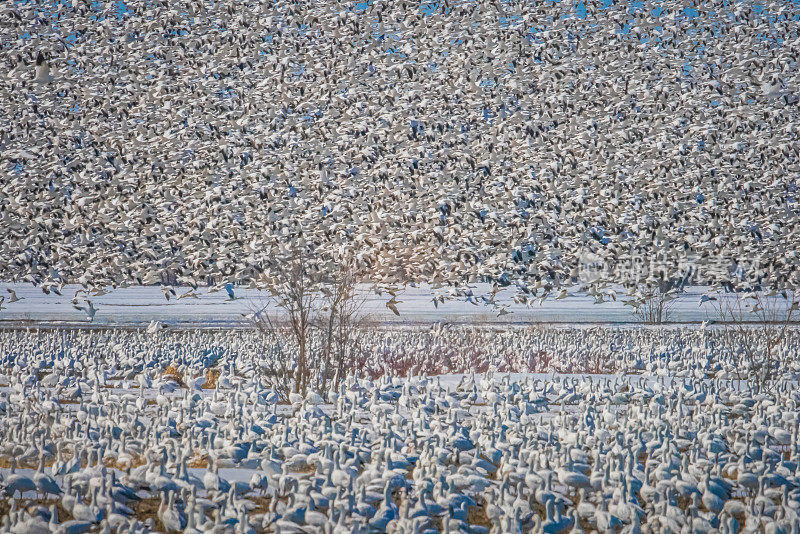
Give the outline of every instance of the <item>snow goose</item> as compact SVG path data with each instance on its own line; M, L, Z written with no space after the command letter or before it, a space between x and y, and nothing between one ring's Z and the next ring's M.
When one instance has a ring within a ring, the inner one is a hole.
M165 498L165 493L162 493L161 501L157 515L167 531L181 532L185 529L187 522L186 516L175 507L175 492L169 492L169 497Z
M722 510L729 495L729 492L725 491L723 487L711 480L711 475L707 473L702 485L702 503L706 509L718 515Z
M623 528L624 525L620 519L609 512L606 500L602 500L600 504L600 509L596 510L593 522L601 532L616 532Z
M392 499L392 489L390 484L388 481L385 487L383 500L380 507L370 522L371 526L379 530L385 530L390 521L398 517L399 512L397 506Z
M546 516L541 525L541 531L545 534L561 534L568 531L572 528L573 524L572 518L561 514L560 506L556 506L556 502L555 499L549 499L545 507Z
M579 489L584 488L589 488L591 485L590 477L582 473L572 470L571 465L565 465L565 466L557 470L557 476L560 483L572 490L573 494Z
M206 491L217 493L227 493L230 489L230 483L219 475L219 469L216 457L209 459L210 467L203 476L203 485Z
M418 517L427 517L429 518L442 515L447 512L447 508L435 502L428 502L426 497L430 497L433 501L432 488L428 487L420 491L419 501L414 509L410 510L409 514L411 518Z
M33 479L29 477L16 473L17 463L16 458L12 458L10 474L4 479L4 491L7 496L12 497L18 493L20 499L25 492L36 491L37 487Z
M250 489L253 491L258 491L260 495L264 496L269 488L269 478L263 473L256 471L251 476L249 483Z
M91 491L91 500L89 504L84 504L80 498L75 501L71 510L70 511L75 520L84 522L88 522L96 524L102 520L104 516L104 511L99 508L96 504L96 499L99 488L94 486Z
M37 492L39 492L43 497L47 495L59 495L62 493L60 488L53 477L44 472L44 455L42 455L39 460L37 470L33 476L33 481L36 486Z

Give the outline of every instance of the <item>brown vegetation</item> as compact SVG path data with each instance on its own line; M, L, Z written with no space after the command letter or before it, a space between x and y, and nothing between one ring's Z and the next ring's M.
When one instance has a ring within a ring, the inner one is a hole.
M185 388L187 387L183 379L183 376L177 368L171 365L164 370L163 375L169 378L176 382L180 387Z

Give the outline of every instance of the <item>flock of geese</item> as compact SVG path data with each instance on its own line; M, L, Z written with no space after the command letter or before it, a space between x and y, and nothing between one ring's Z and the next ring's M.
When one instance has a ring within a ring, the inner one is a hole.
M800 533L800 400L797 369L787 369L776 382L760 390L722 375L726 362L704 334L688 330L551 330L518 339L533 344L542 336L563 355L569 347L602 352L614 360L616 347L645 364L638 372L590 375L511 375L494 372L433 377L421 372L375 377L350 373L326 391L291 396L289 404L280 404L263 371L265 353L254 332L0 331L0 510L0 533L164 532L212 533L291 532L354 533L387 532L511 533L648 532ZM466 329L438 333L430 339L456 340Z
M335 2L303 0L157 0L148 2L74 0L67 2L2 2L0 15L0 279L38 283L46 293L73 282L88 287L160 282L167 274L183 285L239 283L266 287L295 260L320 274L344 265L365 279L385 283L413 281L458 285L481 279L506 284L518 281L525 299L556 294L588 270L601 279L648 285L667 279L797 288L800 240L796 177L800 169L798 56L800 49L799 3L786 0L750 1L538 2L496 0Z
M614 283L624 283L634 297L696 283L733 289L780 291L800 287L798 192L800 165L800 3L789 1L536 2L501 0L335 2L302 0L0 2L0 280L32 282L49 294L79 283L72 305L92 321L98 310L90 298L113 286L161 283L166 298L191 298L199 285L210 283L236 301L240 285L284 290L299 270L317 287L342 274L382 287L422 281L489 304L500 287L513 286L520 302L569 297L569 285L580 283L601 303ZM741 332L716 329L505 329L451 327L357 332L344 373L311 381L326 386L303 394L283 390L275 369L293 369L291 340L268 340L255 331L175 332L154 321L145 331L0 331L0 534L166 532L246 534L252 532L542 534L673 532L800 534L800 338L792 328L776 347L758 347ZM774 381L753 385L744 346L779 355ZM492 282L491 298L467 290L476 281ZM0 306L27 304L9 288ZM400 314L394 294L386 308Z

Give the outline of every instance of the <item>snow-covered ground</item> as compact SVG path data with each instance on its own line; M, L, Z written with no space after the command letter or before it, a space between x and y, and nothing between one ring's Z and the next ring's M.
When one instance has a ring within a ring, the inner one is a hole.
M400 317L394 314L384 305L392 297L385 293L378 295L366 289L367 298L362 309L370 319L389 324L409 324L439 321L459 323L494 322L505 324L524 323L624 323L637 322L632 307L624 304L624 292L615 301L609 298L597 305L593 296L572 294L566 298L557 300L552 297L540 304L536 302L531 306L515 303L513 290L500 291L494 301L510 313L498 317L498 311L482 303L476 305L462 298L449 300L434 307L430 287L407 287L398 296ZM88 297L98 310L92 323L100 325L146 325L153 319L172 325L231 326L248 324L243 316L267 305L267 311L273 310L265 292L235 287L235 300L231 300L225 291L212 292L204 288L196 291L197 298L190 297L166 299L159 286L137 286L112 290L105 294ZM78 286L65 286L61 296L52 293L47 296L38 288L28 284L0 284L0 294L6 294L3 288L13 288L22 300L8 304L0 312L0 325L25 321L44 323L87 322L85 312L73 308L72 301ZM680 323L697 323L718 317L714 306L700 303L701 296L707 292L707 288L691 287L673 302L668 317L669 321ZM488 286L476 284L475 295L487 294ZM81 294L78 305L85 306L86 294ZM178 297L189 288L177 288Z

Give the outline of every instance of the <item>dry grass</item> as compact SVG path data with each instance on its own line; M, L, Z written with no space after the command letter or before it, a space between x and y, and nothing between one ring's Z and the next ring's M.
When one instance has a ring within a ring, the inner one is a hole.
M120 463L117 458L108 458L103 460L104 465L109 468L113 468L117 469L121 471L125 471L127 467L134 468L139 467L146 464L145 457L137 455L132 455L130 462Z
M151 518L154 522L155 530L162 532L166 532L165 528L158 517L158 511L161 503L159 498L155 497L142 499L141 501L136 501L129 504L130 508L134 511L134 517L143 522Z
M301 469L293 470L292 473L297 474L303 475L304 474L311 474L316 472L316 466L314 465L307 465Z
M206 376L206 380L201 389L216 389L216 384L222 372L218 369L212 369L207 369Z
M486 527L490 529L492 528L491 522L486 515L486 502L481 498L476 499L477 505L469 508L468 509L467 523L474 525L478 525Z
M442 517L437 516L428 518L429 528L430 528L437 532L444 532L444 528L443 521Z
M271 498L264 496L250 496L246 498L253 503L254 507L249 510L249 515L264 514L269 512L269 508L271 504Z
M5 457L0 457L0 468L6 469L10 469L12 466L10 457ZM36 459L37 465L28 464L20 461L18 458L16 467L20 469L28 469L26 468L35 469L38 465L38 461Z
M185 388L187 387L184 382L182 374L174 366L170 365L166 369L163 373L164 376L169 378L176 382L180 387Z
M187 461L187 467L192 468L201 468L208 469L210 466L207 456L195 456Z

